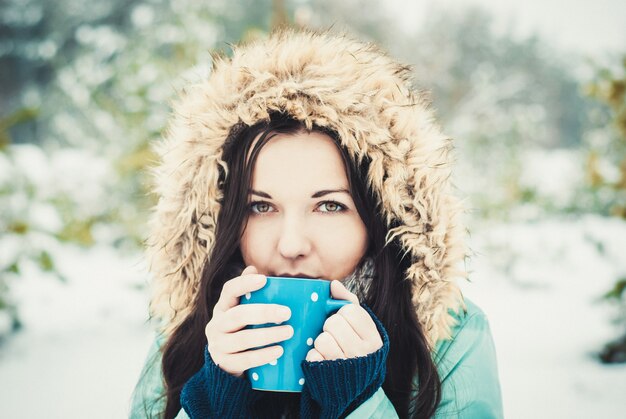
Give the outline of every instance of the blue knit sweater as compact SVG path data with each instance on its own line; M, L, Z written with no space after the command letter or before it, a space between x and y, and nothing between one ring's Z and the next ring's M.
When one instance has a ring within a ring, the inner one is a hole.
M383 346L375 352L365 356L355 358L314 362L302 361L302 367L305 377L305 385L299 399L300 418L335 418L346 416L375 393L383 385L386 369L386 360L389 350L389 339L385 329L380 321L367 306L362 305L373 319L383 340ZM181 405L190 418L266 418L281 417L285 407L284 403L276 405L275 400L286 397L276 393L253 390L248 380L242 377L235 377L224 371L216 365L205 346L203 367L186 382L181 393Z

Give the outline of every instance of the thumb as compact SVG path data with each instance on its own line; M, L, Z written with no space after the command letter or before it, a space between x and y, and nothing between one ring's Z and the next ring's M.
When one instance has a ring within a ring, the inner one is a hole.
M258 270L253 265L249 265L243 270L240 276L242 276L252 274L257 274L258 272Z
M349 291L343 284L340 280L333 280L331 283L331 294L334 299L347 300L353 303L358 305L359 301L357 296Z

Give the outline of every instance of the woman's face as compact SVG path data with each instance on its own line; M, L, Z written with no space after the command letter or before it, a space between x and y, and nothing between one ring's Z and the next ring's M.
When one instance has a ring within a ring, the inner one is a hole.
M352 272L366 252L368 244L366 228L359 215L349 191L349 186L342 157L336 145L328 135L318 132L293 134L277 134L263 146L258 155L252 174L251 189L248 195L249 218L243 233L240 246L245 264L255 266L261 274L272 276L301 276L331 280L344 278Z

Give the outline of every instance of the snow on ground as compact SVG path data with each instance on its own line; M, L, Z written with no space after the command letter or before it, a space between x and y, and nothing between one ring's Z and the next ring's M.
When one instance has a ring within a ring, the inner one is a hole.
M126 256L107 248L79 249L67 246L52 251L60 271L68 278L66 284L51 276L39 273L33 269L13 284L12 291L18 301L24 329L0 346L0 418L127 418L130 396L152 336L147 320L146 292L142 288L146 281L145 269L138 254Z
M550 220L534 223L487 226L474 236L471 246L476 255L470 268L472 284L462 284L464 294L478 304L488 315L496 344L506 418L619 418L626 409L626 365L604 366L591 357L605 342L618 336L620 331L609 322L615 312L609 304L597 303L598 297L607 292L616 278L626 276L626 222L589 216L578 220ZM600 252L598 243L603 243L604 250Z
M614 312L609 305L596 303L597 298L606 291L617 276L626 274L626 258L622 257L626 244L626 222L590 216L581 219L544 221L532 223L481 225L474 227L470 245L476 254L470 266L472 283L462 283L463 292L488 314L497 350L506 418L615 418L626 409L626 365L604 366L592 359L592 352L619 333L608 321ZM13 284L13 293L19 300L24 329L0 346L0 418L111 418L126 417L131 393L152 337L151 327L147 322L146 274L140 255L124 255L107 248L81 249L64 247L55 250L59 267L68 279L67 284L32 270Z

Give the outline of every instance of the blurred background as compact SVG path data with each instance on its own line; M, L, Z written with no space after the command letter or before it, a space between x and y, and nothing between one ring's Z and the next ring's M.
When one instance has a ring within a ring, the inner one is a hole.
M378 42L396 58L413 65L416 88L428 91L445 132L457 141L455 183L467 206L470 281L461 284L464 293L487 312L496 344L506 417L513 418L617 418L626 415L626 113L626 3L619 0L597 0L593 2L473 0L453 1L214 0L210 2L187 0L1 0L0 5L0 418L110 418L127 416L131 394L153 335L147 312L149 276L141 254L149 209L155 201L145 169L155 160L149 145L161 136L169 115L169 102L186 83L208 76L213 53L229 55L231 43L266 36L273 27L288 25L345 30L362 39Z

